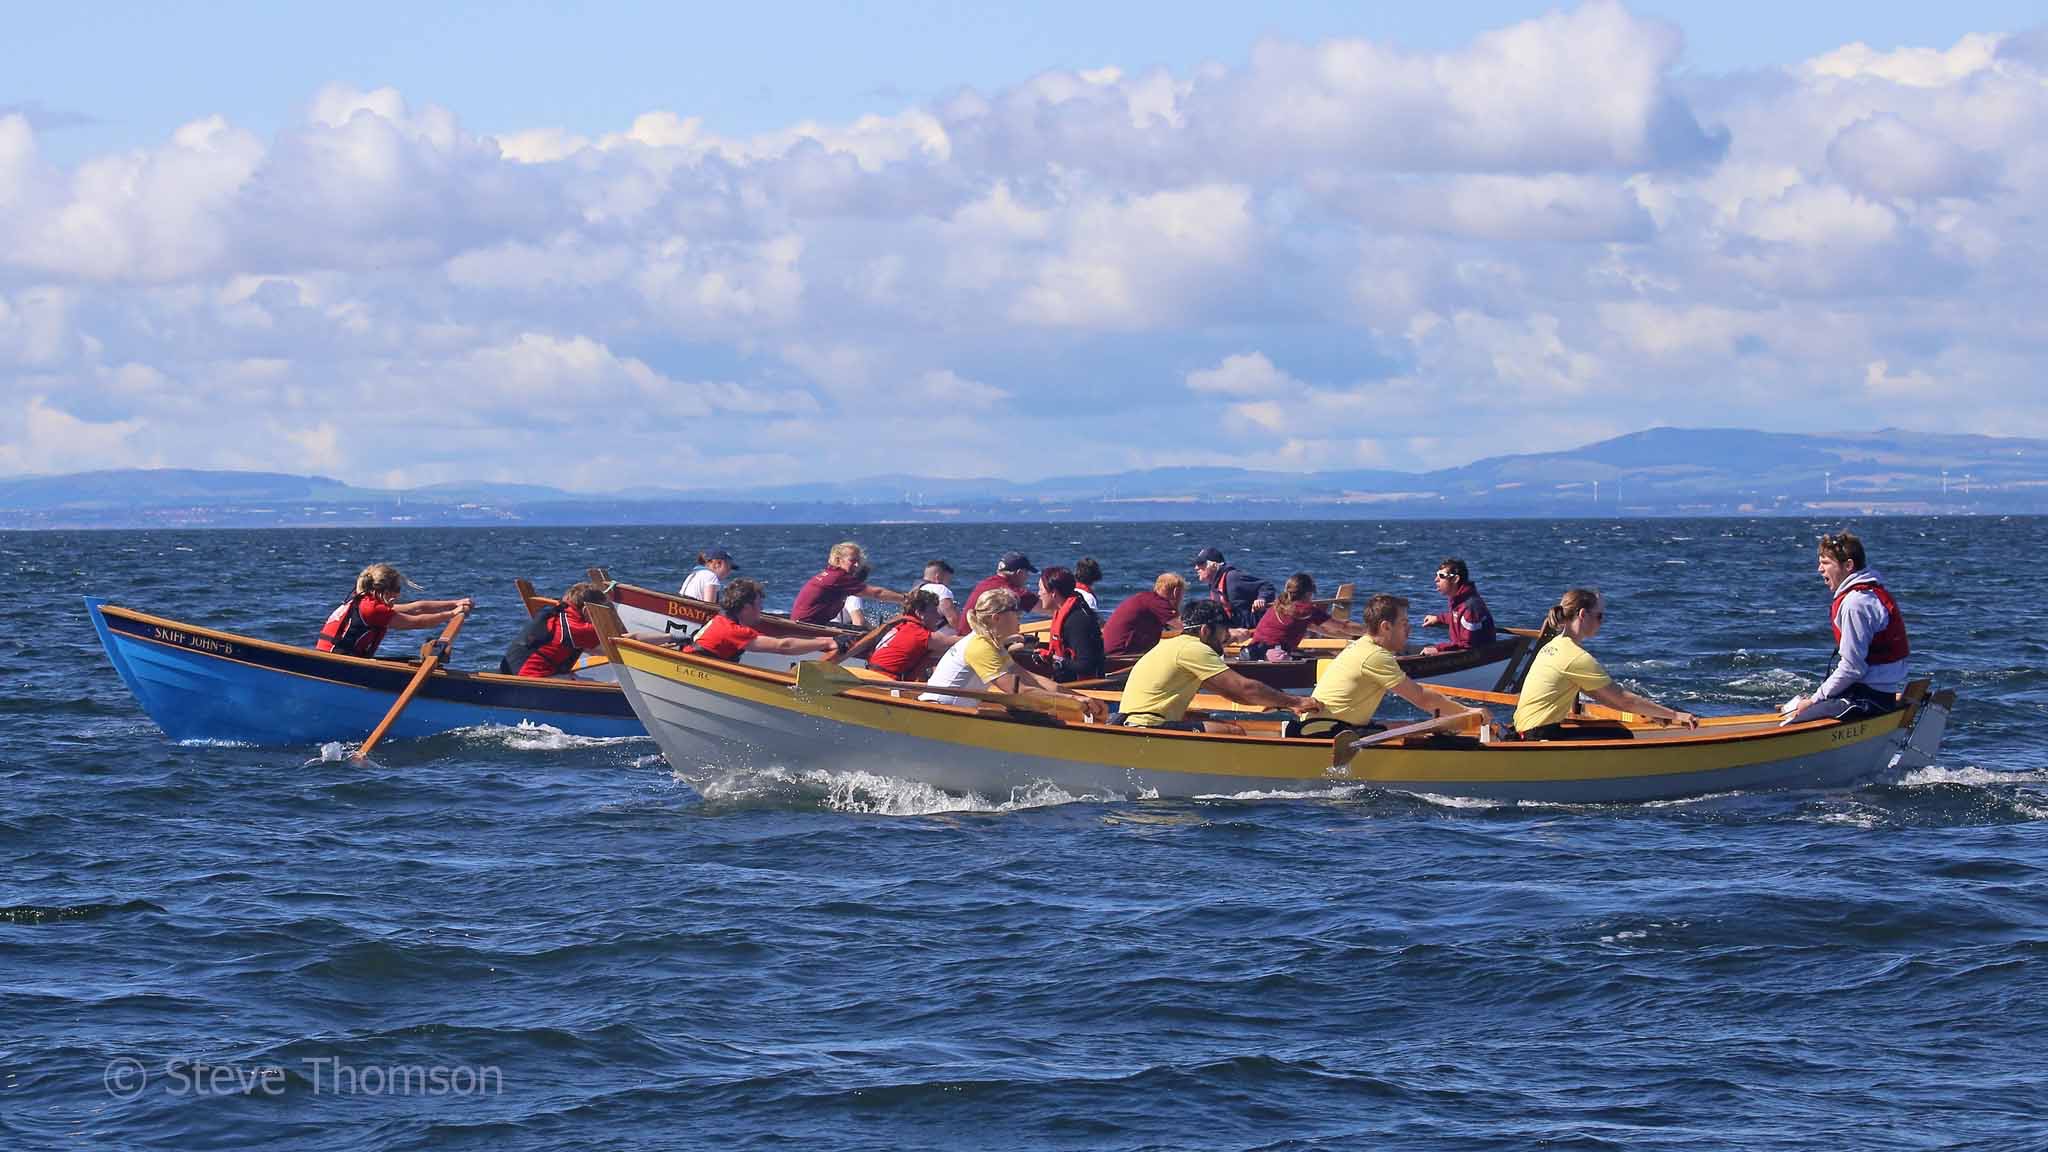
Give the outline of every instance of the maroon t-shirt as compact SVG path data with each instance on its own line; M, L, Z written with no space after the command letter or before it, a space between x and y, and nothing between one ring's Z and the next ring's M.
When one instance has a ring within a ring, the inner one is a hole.
M993 574L975 585L967 597L959 603L963 613L971 611L983 593L992 589L999 588L1012 591L1018 601L1020 613L1034 610L1040 602L1035 591L1022 591L1014 589L1006 578L1000 574Z
M1105 652L1110 657L1142 655L1157 645L1163 632L1175 619L1175 609L1172 602L1150 590L1144 590L1123 601L1110 616L1103 629Z
M848 597L860 593L867 583L864 579L845 569L828 567L804 583L797 596L790 616L797 621L814 624L832 624L840 614Z
M1308 603L1297 603L1291 606L1292 610L1290 617L1284 619L1277 604L1268 608L1257 623L1252 637L1253 641L1292 650L1298 647L1310 628L1331 619L1331 614L1321 607Z

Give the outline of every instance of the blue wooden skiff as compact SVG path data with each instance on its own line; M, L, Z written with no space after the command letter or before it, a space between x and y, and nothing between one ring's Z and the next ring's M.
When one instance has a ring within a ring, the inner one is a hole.
M171 739L288 746L363 739L384 716L417 670L416 662L359 658L266 641L188 624L87 598L88 611L110 660L145 712ZM390 732L391 738L415 738L472 726L534 724L585 737L640 737L646 732L616 684L439 670L429 676Z

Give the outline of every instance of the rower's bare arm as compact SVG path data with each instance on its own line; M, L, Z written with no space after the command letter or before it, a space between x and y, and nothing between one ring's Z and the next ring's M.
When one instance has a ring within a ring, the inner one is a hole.
M409 606L403 607L395 606L390 627L398 629L422 629L440 626L452 619L462 610L453 606L456 602L433 602L448 603L450 608L417 610Z
M1311 630L1315 634L1329 636L1338 636L1354 639L1367 635L1367 630L1364 625L1333 619L1315 625Z
M1287 710L1305 714L1321 710L1322 704L1311 697L1297 696L1282 692L1230 670L1226 670L1206 680L1204 687L1225 696L1235 702L1273 710Z
M747 645L750 651L789 655L798 655L815 652L826 653L834 651L836 645L832 637L774 637L758 636Z
M877 598L890 603L903 603L906 594L875 585L869 584L863 587L859 594L864 597Z
M1618 684L1611 683L1589 694L1596 701L1616 709L1691 728L1698 728L1698 718L1692 713L1673 709L1621 688Z
M1434 716L1447 716L1471 710L1468 706L1452 700L1411 679L1404 679L1389 690L1414 706Z

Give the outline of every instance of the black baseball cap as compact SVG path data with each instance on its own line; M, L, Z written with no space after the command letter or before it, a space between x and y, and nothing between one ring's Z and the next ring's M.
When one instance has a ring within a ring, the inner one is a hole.
M1197 553L1194 560L1194 564L1211 563L1223 563L1225 558L1223 552L1218 548L1211 546L1202 549Z
M722 549L713 549L702 554L703 561L722 561L731 566L732 571L736 572L740 570L739 566L734 562L729 552Z
M1016 551L1006 552L1002 557L996 570L1000 572L1014 572L1023 571L1036 572L1037 568L1032 564L1026 554Z

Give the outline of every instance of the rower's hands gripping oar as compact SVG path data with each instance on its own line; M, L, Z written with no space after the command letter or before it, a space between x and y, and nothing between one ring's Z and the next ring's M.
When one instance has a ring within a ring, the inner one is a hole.
M1354 730L1339 733L1332 742L1332 768L1346 768L1359 749L1410 737L1442 731L1462 731L1487 723L1487 715L1483 710L1471 709L1458 711L1424 721L1395 727L1376 733L1364 733Z
M446 657L468 614L468 608L458 608L438 637L422 645L420 664L412 679L387 713L352 757L357 762L363 761L390 729L430 674Z

